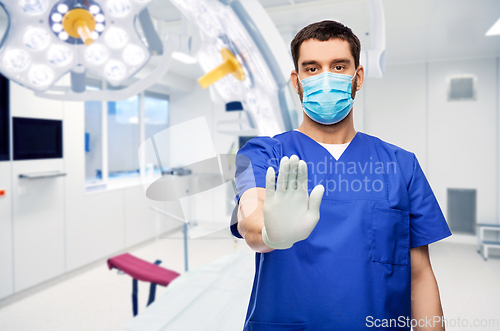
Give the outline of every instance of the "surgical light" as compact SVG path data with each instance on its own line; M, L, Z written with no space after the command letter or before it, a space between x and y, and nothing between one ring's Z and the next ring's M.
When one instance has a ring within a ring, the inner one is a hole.
M123 54L123 58L126 63L132 65L137 65L141 63L144 59L145 55L143 50L139 47L135 45L130 44L125 47Z
M10 70L15 71L13 72L18 72L22 71L27 68L30 62L30 56L26 51L18 49L12 49L14 50L9 50L4 54L3 59L3 66Z
M48 1L46 0L19 0L19 5L26 14L31 15L37 15L43 12L47 9L48 5Z
M54 13L51 17L52 21L55 22L61 22L62 20L62 16L61 14L57 12L58 13Z
M97 25L96 23L95 30L95 31L100 32L104 31L104 25L100 23L98 23Z
M131 10L131 6L129 1L127 0L108 0L106 5L109 13L113 16L118 17L123 17L127 15L128 15Z
M89 8L89 10L93 15L94 13L94 15L99 13L100 11L100 10L99 6L95 5L91 5Z
M47 56L48 61L52 64L56 66L64 66L69 64L73 59L73 53L67 46L57 45L52 45L48 51Z
M85 72L90 71L108 81L110 85L118 86L139 71L149 60L151 56L150 46L146 45L136 28L135 22L150 18L146 8L151 0L0 0L0 5L4 8L9 20L9 27L0 46L0 72L9 79L33 90L40 92L45 91L64 75L71 72L73 81L85 79ZM142 16L139 20L140 12ZM76 84L81 86L86 84Z
M202 87L212 86L224 103L240 100L244 106L245 111L249 112L255 120L255 125L249 130L241 129L223 133L257 135L261 134L272 135L291 128L287 106L283 101L290 71L293 67L293 62L277 30L260 3L256 0L170 0L185 16L199 27L203 42L196 56L199 63L206 75L200 78L199 82Z
M54 74L52 69L45 65L33 65L30 70L29 73L29 77L30 81L33 85L40 86L42 87L47 86L52 83Z
M96 44L89 46L85 51L84 56L85 54L85 60L89 63L93 65L98 65L103 64L107 60L109 56L109 52L107 48L102 45L98 44Z
M68 40L69 36L67 32L63 31L59 33L58 36L60 40L64 41Z
M500 35L500 20L499 18L487 32L486 31L486 36Z
M57 33L61 32L63 28L61 24L57 23L58 24L54 24L52 27L52 30L56 33Z
M126 74L126 67L122 62L114 60L110 60L106 65L104 71L105 69L105 74L109 81L118 81L122 79Z
M104 15L100 14L97 14L95 17L96 22L102 23L103 21L104 23Z
M128 35L123 29L114 27L110 27L105 36L105 41L106 43L110 48L117 49L124 47L127 44L128 40Z
M68 6L65 4L61 4L57 6L57 11L62 14L65 14L68 10Z
M23 41L26 47L32 50L39 51L43 50L49 46L50 42L50 35L48 30L40 28L33 28L29 27L25 33L23 37Z

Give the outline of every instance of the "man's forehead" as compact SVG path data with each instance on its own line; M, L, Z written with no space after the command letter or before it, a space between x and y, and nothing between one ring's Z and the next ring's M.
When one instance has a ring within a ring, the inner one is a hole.
M309 39L303 42L300 47L299 58L299 63L306 62L315 61L320 62L327 61L331 61L335 59L346 59L353 60L351 52L349 43L347 41L335 38L337 39L331 39L327 41L321 41L317 39Z

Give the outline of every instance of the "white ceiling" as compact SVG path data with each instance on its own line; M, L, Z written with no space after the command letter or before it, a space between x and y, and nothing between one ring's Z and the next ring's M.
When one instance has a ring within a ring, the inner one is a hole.
M500 36L485 37L485 33L500 16L500 0L383 0L386 22L387 64L471 58L500 57ZM361 40L363 46L368 48L370 41L367 35L370 25L369 13L365 0L259 0L265 8L288 44L298 30L307 24L324 19L335 19L351 27ZM150 7L151 14L156 18L166 21L171 27L180 24L181 14L168 0L159 0Z
M435 61L445 61L455 59L474 59L500 56L500 36L485 37L486 32L500 17L500 0L383 0L386 23L387 64ZM353 29L360 39L364 48L369 48L370 40L368 35L370 20L366 0L259 0L275 23L287 45L298 31L307 24L324 19L332 19L340 21ZM155 18L165 22L163 30L167 33L180 31L181 13L171 4L170 0L158 0L149 7L151 15ZM176 61L169 71L193 79L200 77L203 73L198 65L187 65ZM5 20L0 9L0 32L5 30ZM194 50L199 42L199 35L194 28Z

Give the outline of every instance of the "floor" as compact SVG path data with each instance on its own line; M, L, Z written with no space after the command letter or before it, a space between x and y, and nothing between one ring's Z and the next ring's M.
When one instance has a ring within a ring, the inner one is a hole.
M447 240L430 245L431 261L438 284L445 318L448 322L446 330L457 330L500 331L500 250L491 250L489 260L485 261L476 251L475 245L454 244L446 243Z
M15 331L42 331L117 330L132 319L131 296L131 281L128 276L118 274L116 270L109 271L104 263L22 299L0 308L0 330ZM444 241L431 245L431 257L433 266L440 289L443 307L448 324L447 330L474 330L487 331L500 330L500 252L491 252L490 260L484 261L476 251L474 246L448 243ZM237 251L251 251L244 242L237 242L229 236L224 235L217 237L206 237L189 241L189 267L192 268L209 263L223 256L233 254ZM163 261L162 266L181 272L184 268L183 245L182 233L178 232L162 239L159 244L158 255L153 242L131 251L134 255L152 261L157 257ZM149 289L148 283L140 283L139 292L139 309L144 309ZM158 287L157 296L161 296L165 288ZM482 323L484 327L472 327L473 323Z

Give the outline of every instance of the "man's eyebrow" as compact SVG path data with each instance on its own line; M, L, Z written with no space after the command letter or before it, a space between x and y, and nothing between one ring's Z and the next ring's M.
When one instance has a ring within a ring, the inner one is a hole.
M347 58L342 58L340 59L336 59L331 61L331 64L344 63L348 64L351 63L351 60Z
M301 63L301 66L314 65L319 64L319 62L314 60L309 60L311 61L305 61Z
M343 63L347 64L351 63L351 60L347 58L338 58L340 59L335 59L330 62L330 64L334 64ZM308 61L304 61L301 63L301 67L304 67L310 65L318 65L319 63L318 61L314 60L310 60Z

